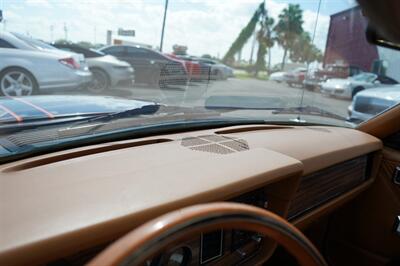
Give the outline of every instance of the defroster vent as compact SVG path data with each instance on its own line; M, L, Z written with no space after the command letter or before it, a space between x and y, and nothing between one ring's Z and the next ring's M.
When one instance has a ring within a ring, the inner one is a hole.
M234 137L229 136L213 135L205 135L201 136L182 138L181 145L188 148L192 150L199 151L214 153L219 154L228 154L248 150L249 148L247 141Z

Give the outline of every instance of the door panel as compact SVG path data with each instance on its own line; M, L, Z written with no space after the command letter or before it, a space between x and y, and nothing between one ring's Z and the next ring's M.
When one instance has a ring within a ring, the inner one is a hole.
M157 80L159 73L158 67L155 60L151 59L151 54L148 50L140 48L134 47L127 47L126 61L130 63L135 69L135 73L136 81L140 83L153 83Z
M345 261L354 263L358 261L362 265L396 265L400 256L400 235L394 234L394 223L395 219L400 213L400 186L393 183L393 174L396 166L400 166L400 152L389 148L385 148L382 154L382 159L376 179L370 188L353 202L339 211L332 217L328 235L327 246L327 256L329 261L334 265L342 265Z

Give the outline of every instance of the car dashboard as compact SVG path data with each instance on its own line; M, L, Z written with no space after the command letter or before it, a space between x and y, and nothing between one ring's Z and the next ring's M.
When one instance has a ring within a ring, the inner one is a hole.
M221 201L239 202L264 208L285 218L301 229L355 197L371 185L374 180L380 159L381 141L369 135L353 129L317 126L304 127L290 126L249 125L179 133L93 145L39 156L10 163L0 166L1 212L0 265L12 265L62 263L66 265L79 265L90 259L112 242L146 221L173 210L196 204ZM147 263L154 266L172 260L180 265L205 265L253 263L267 260L274 251L276 245L270 240L255 232L218 230L213 232L205 232L196 237L172 247Z

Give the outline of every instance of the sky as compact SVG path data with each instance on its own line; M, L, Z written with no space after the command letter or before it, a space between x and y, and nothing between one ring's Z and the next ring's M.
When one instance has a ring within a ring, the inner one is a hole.
M52 41L66 37L71 41L86 41L100 43L106 43L106 31L111 29L114 33L120 28L135 30L137 36L125 38L132 41L149 44L155 47L159 47L165 0L0 0L0 7L3 11L4 22L0 24L0 31L4 30L22 33L47 41ZM262 0L169 0L165 31L164 46L164 52L171 52L174 44L184 45L188 46L188 53L195 55L210 54L221 58L225 54L242 29L248 22ZM312 34L315 26L318 6L318 0L265 0L268 13L276 22L280 12L290 3L299 4L303 10L304 29ZM321 8L315 35L315 44L323 51L329 26L329 19L330 15L354 6L354 0L321 0ZM273 64L280 62L283 52L276 44L271 53ZM249 60L252 40L249 40L242 52L242 58Z

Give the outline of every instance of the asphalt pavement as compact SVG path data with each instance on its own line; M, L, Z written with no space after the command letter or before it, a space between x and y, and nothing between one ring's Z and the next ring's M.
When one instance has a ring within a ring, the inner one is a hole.
M347 116L347 109L350 104L350 100L344 100L322 95L321 93L298 88L289 87L287 84L255 79L243 79L231 78L227 80L204 82L192 82L186 86L177 88L170 87L165 89L156 88L142 84L135 84L135 86L128 88L113 88L103 94L119 97L152 101L168 105L191 106L204 106L206 99L211 96L230 96L255 97L251 99L270 99L270 102L281 107L315 106L338 115L345 117ZM89 94L85 91L73 91L66 94ZM64 94L67 92L55 92L55 94Z

